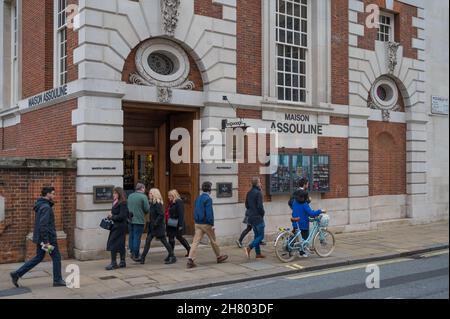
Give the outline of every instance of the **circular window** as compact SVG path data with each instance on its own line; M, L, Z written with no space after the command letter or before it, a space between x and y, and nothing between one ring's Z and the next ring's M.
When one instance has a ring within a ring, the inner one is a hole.
M174 64L172 60L167 56L163 54L159 53L153 53L149 56L148 61L150 67L153 71L161 75L169 75L173 73L174 69Z
M139 48L136 54L136 65L139 75L152 85L166 87L177 87L186 81L190 71L190 65L188 56L182 48L177 44L169 40L163 39L150 39L143 43Z
M398 103L399 95L397 87L395 82L391 79L387 77L383 77L376 80L376 81L371 90L371 95L374 102L378 108L383 109L391 109L395 107Z

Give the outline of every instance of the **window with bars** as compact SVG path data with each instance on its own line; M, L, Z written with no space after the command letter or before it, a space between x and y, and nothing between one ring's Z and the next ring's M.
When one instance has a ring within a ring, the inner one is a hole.
M14 105L18 100L19 73L18 67L19 59L19 47L18 40L19 34L18 27L19 29L18 22L18 12L19 12L18 8L17 1L12 1L11 4L11 101Z
M67 21L66 14L67 0L55 0L55 12L56 16L55 18L56 24L55 23L56 30L56 42L55 47L57 85L62 85L67 83Z
M391 42L394 41L394 16L387 14L380 13L379 23L379 27L377 35L377 41L387 42Z
M277 84L278 101L297 102L305 103L307 100L307 70L308 48L308 0L277 0L276 11L276 24Z

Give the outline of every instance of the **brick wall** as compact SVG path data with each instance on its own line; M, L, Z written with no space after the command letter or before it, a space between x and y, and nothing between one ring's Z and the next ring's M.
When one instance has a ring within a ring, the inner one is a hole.
M71 118L72 110L76 109L77 105L77 100L71 100L60 104L37 110L22 114L20 124L0 130L0 157L13 157L54 158L67 158L71 156L72 150L72 143L76 143L76 128L72 126ZM2 146L1 141L5 141Z
M210 0L195 0L194 3L194 11L196 15L199 15L206 16L214 18L221 19L223 18L223 9L222 5L216 4L212 4L214 3Z
M194 59L188 54L190 65L190 72L188 76L188 79L193 82L195 86L194 91L203 91L203 82L202 75ZM135 64L136 53L139 47L139 45L135 48L134 48L126 59L122 73L122 81L129 83L129 77L131 73L137 72L136 63Z
M338 117L332 117L334 116L330 117L330 124L333 125L345 126L349 126L349 120L348 118Z
M394 33L395 41L400 43L404 47L403 55L408 58L417 59L417 50L412 48L412 39L417 37L417 28L413 27L413 18L418 16L417 8L413 6L397 1L394 1L394 11L386 10L385 0L364 0L365 6L372 4L377 4L381 9L386 11L395 15L395 35ZM378 29L365 27L365 32L364 37L359 37L358 42L358 47L364 49L373 51L375 48L375 42ZM359 13L358 19L360 24L365 25L365 21L369 13Z
M370 196L385 195L397 195L406 194L406 124L368 121L369 133L369 190Z
M237 1L237 88L237 92L242 94L262 96L262 1L258 0Z
M45 91L53 88L54 70L54 19L53 0L28 0L22 2L22 85L22 98L25 99ZM78 69L73 63L73 51L78 45L78 34L71 29L67 29L67 54L68 82L78 79ZM78 4L78 0L69 0L68 4Z
M53 0L29 0L27 1L22 1L22 78L22 97L26 98L47 90L51 88L53 83Z
M6 217L4 222L0 223L0 241L2 245L0 252L0 263L22 262L33 255L35 251L35 245L26 238L33 231L34 221L34 215L33 208L35 201L39 196L42 186L52 186L56 187L57 199L54 208L57 230L66 232L67 240L58 240L63 258L73 258L75 215L76 217L76 193L75 189L76 169L73 164L67 165L65 161L61 161L57 166L66 166L66 168L52 168L54 161L47 161L38 166L45 166L49 168L33 168L37 163L29 165L29 161L25 160L8 161L0 159L0 195L5 198Z
M331 68L332 98L332 103L336 104L349 105L349 76L348 72L349 66L349 25L348 0L333 0L331 3L331 46L332 64Z

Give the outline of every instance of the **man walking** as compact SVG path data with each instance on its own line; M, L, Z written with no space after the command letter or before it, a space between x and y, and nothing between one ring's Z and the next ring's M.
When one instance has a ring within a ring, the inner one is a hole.
M250 253L254 248L256 252L256 259L262 259L266 257L261 254L261 250L260 246L261 242L264 238L264 232L265 228L264 217L265 213L263 205L262 185L259 177L255 177L252 181L252 189L248 193L246 199L246 207L247 211L246 214L248 217L248 223L253 226L254 235L254 239L249 246L244 248L246 256L250 259Z
M217 246L214 225L214 219L213 204L211 196L212 184L209 182L205 182L202 186L203 193L196 199L194 213L195 229L195 233L187 264L187 268L192 268L196 267L195 260L198 247L201 240L205 234L208 236L211 245L217 258L217 263L223 263L228 259L228 255L221 255L219 246Z
M131 259L135 261L139 261L140 257L140 252L141 238L144 231L145 225L145 214L148 214L150 211L150 207L149 200L145 192L145 185L141 183L137 183L135 190L135 193L131 194L128 199L128 209L132 216L131 224L129 226L129 249L131 253Z
M36 256L27 262L18 270L10 274L13 284L19 288L18 280L44 260L46 253L48 249L53 262L53 287L66 287L66 284L62 277L61 270L61 256L58 248L57 239L57 235L55 223L55 218L53 210L55 194L55 189L52 187L43 187L41 194L42 197L38 199L34 207L35 215L35 223L33 235L33 241L36 245Z

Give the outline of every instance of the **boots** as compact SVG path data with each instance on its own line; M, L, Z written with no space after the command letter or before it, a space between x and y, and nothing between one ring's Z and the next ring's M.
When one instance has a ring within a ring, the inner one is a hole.
M165 265L166 263L167 265L176 263L177 260L176 257L172 255L173 256L168 256L165 261Z
M113 262L105 268L107 271L111 271L119 268L119 267L116 262Z

